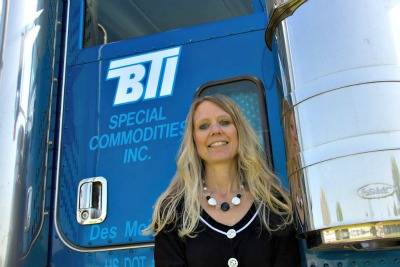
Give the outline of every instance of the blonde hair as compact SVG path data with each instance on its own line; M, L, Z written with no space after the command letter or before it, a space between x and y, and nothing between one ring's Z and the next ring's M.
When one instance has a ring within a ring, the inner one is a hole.
M261 221L269 231L273 231L292 222L292 207L288 195L280 185L279 180L267 166L264 151L255 133L235 103L228 97L220 95L197 97L192 104L186 119L185 133L177 157L177 170L168 188L161 195L155 204L152 221L145 233L158 233L168 225L173 225L178 228L179 237L195 237L194 231L197 227L201 211L200 200L202 196L202 178L204 178L204 165L197 152L193 137L193 119L196 109L201 102L208 101L214 103L230 115L238 133L238 146L237 165L239 178L251 195L257 205L261 205L259 216ZM281 217L282 224L270 227L268 214L269 210Z

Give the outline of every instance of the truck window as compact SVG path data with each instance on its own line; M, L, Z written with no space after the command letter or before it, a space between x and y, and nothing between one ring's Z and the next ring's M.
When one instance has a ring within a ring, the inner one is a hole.
M225 94L234 100L239 106L242 112L246 117L255 131L262 145L264 146L269 164L271 164L271 155L269 143L269 136L267 118L265 101L263 87L261 82L248 78L240 78L231 80L213 83L203 86L199 91L199 95Z
M86 0L85 32L84 43L85 47L141 36L194 25L209 22L250 14L253 12L252 0L205 0L201 1L191 0L167 0L163 1L155 0Z

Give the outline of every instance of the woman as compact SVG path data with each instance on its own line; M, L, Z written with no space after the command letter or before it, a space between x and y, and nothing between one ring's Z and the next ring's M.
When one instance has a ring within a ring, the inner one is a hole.
M299 265L299 256L297 244L291 227L292 217L291 205L287 193L282 189L273 173L267 168L264 153L253 130L232 100L222 95L198 97L192 105L187 118L185 132L177 160L177 171L170 185L158 200L155 206L152 223L149 228L155 235L155 265L160 267L185 266L191 267L202 266L212 267L217 266L247 266L251 267L260 266L292 267Z

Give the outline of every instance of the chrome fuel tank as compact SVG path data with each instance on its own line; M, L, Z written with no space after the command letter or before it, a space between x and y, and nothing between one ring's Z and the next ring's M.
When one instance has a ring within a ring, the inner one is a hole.
M288 175L291 183L291 192L298 220L299 231L309 236L318 235L319 242L310 242L311 246L357 243L374 240L394 240L400 236L400 52L400 0L394 0L335 0L331 1L287 1L269 2L271 20L269 30L266 34L267 40L274 50L279 71L278 84L282 88L283 98L282 117L285 130ZM276 12L280 6L280 17Z

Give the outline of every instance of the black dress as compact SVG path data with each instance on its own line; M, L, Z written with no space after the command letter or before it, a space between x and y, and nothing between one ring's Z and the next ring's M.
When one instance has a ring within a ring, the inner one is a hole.
M182 239L178 236L176 228L171 228L164 230L157 235L155 239L155 266L158 267L227 267L257 267L261 266L276 267L295 267L300 266L300 260L298 244L292 227L270 232L263 226L258 216L258 211L254 203L247 213L238 223L233 226L228 226L217 222L204 211L202 213L199 225L196 231L197 235L195 238L187 238ZM271 212L269 216L271 226L279 224L280 218Z

